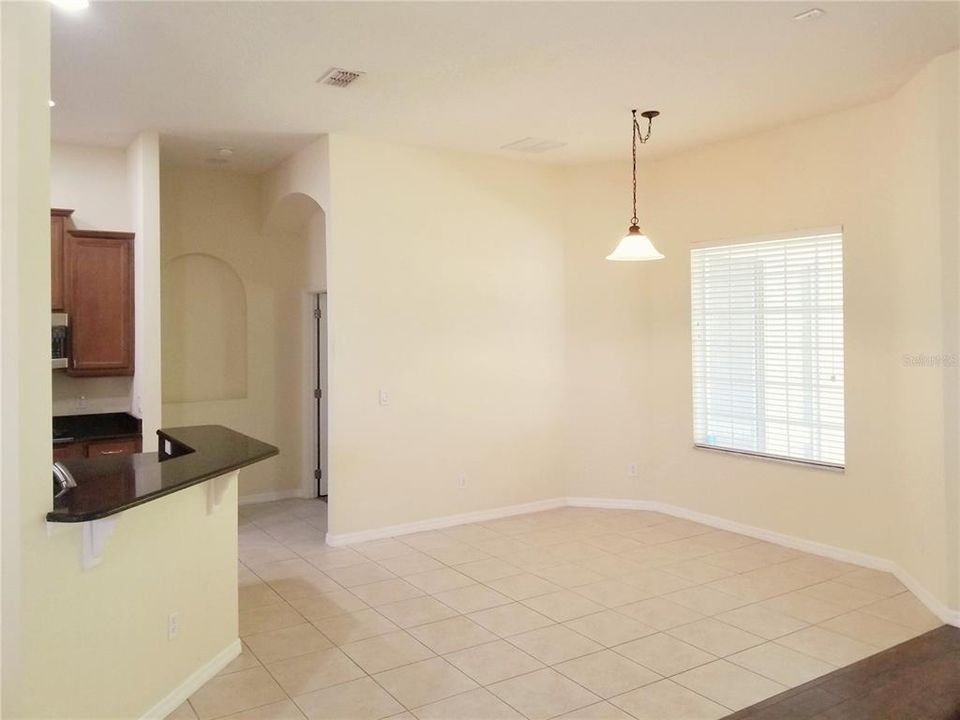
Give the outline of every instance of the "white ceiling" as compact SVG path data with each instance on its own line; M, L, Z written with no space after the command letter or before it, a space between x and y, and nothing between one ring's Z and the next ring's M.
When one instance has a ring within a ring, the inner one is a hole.
M828 13L820 20L800 22L791 18L815 2L545 2L531 3L109 2L95 0L88 10L72 16L53 10L53 133L55 141L124 146L140 129L160 129L166 159L200 163L223 144L236 148L232 166L249 171L265 170L321 132L347 132L402 142L565 163L621 158L629 153L629 108L662 110L646 152L658 154L741 134L888 96L931 58L958 46L958 2L818 2ZM517 155L498 148L528 136L567 143L565 147L540 155ZM346 90L319 85L314 81L332 65L367 73Z

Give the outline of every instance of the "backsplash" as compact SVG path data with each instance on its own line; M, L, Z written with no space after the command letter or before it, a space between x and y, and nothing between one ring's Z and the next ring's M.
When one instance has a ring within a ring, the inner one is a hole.
M53 416L117 412L131 412L133 377L105 377L99 378L71 377L60 371L52 371Z

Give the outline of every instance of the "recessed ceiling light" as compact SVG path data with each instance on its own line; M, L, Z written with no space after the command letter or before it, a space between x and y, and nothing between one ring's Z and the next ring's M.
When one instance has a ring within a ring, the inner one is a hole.
M810 9L796 14L793 19L800 21L807 21L819 19L825 15L826 11L820 8L812 8Z
M230 158L234 153L233 149L228 147L222 147L217 150L219 156L222 158Z
M51 4L60 9L70 12L77 12L88 8L90 3L89 0L50 0Z
M56 102L52 99L51 99L47 102L49 102L49 107L52 108L56 106Z

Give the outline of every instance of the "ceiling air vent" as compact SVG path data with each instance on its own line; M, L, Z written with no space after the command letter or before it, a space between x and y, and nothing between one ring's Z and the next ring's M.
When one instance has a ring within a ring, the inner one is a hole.
M346 87L362 76L363 72L347 70L342 68L332 67L317 80L318 83L341 88Z
M532 153L537 154L563 147L568 143L528 137L502 146L501 149L525 153Z

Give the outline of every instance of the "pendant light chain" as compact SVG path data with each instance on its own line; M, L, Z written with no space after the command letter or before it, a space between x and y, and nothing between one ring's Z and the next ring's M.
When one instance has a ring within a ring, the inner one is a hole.
M639 129L636 117L637 112L635 108L632 112L633 116L632 161L633 189L633 215L631 221L631 226L637 226L639 221L637 210L637 171L636 167L637 149L637 140Z
M652 128L652 120L658 113L645 112L643 115L647 120L647 125L646 134L641 131L637 118L637 111L635 108L632 112L633 121L632 134L632 162L633 184L633 214L631 221L631 226L637 226L639 222L637 210L637 141L644 145L649 139Z

